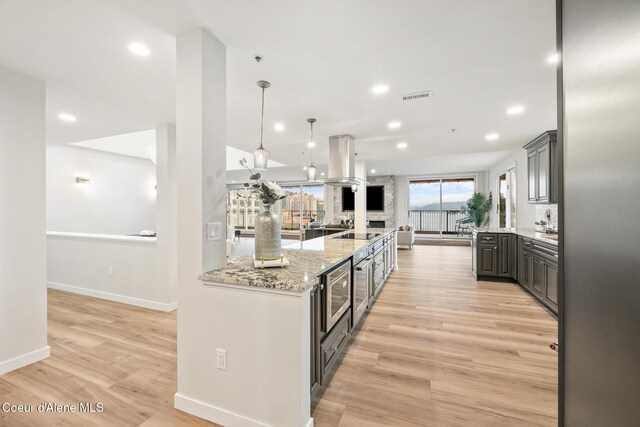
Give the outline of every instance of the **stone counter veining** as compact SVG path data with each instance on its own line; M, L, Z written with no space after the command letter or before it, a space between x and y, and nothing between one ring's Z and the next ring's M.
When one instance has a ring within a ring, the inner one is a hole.
M371 240L362 240L342 239L340 235L352 232L363 234L363 230L349 230L345 232L303 241L283 242L283 254L289 260L290 264L283 268L269 268L261 269L253 267L253 256L229 258L226 267L204 273L199 277L203 282L223 283L228 284L303 293L316 284L318 276L340 262L350 257L359 250L384 237L396 229L367 229L367 233L381 233L381 235Z
M550 235L546 233L538 232L533 229L511 228L474 228L473 230L479 233L486 233L509 234L514 234L525 237L537 240L554 245L558 245L557 239L549 238Z

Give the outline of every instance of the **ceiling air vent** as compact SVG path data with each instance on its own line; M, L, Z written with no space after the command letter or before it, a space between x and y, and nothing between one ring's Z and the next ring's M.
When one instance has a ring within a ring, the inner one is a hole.
M431 98L433 95L433 91L422 91L424 92L419 92L415 93L402 95L402 100L405 101L410 101L425 98Z

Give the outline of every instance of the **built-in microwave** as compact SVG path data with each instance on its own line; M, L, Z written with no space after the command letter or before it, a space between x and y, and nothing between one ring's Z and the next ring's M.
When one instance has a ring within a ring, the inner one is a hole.
M324 331L329 332L351 305L351 291L352 271L351 260L348 260L329 272L322 276L322 282L324 309Z

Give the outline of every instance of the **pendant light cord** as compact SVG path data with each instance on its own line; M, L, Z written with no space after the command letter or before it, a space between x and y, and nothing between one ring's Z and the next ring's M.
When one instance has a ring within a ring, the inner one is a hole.
M313 123L310 123L311 128L310 135L310 141L313 142ZM310 154L311 166L313 166L313 147L311 147L310 150Z
M265 92L265 88L263 85L262 90L262 101L261 120L261 134L260 145L260 149L263 149L263 141L264 121L264 104Z

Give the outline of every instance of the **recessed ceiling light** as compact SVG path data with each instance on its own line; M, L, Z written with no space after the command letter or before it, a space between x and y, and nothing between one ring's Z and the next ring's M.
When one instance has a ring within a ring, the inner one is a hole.
M372 88L372 92L376 94L381 94L385 93L389 91L389 86L382 84L378 85L377 85Z
M61 120L69 122L73 122L77 121L77 117L73 115L66 113L62 113L58 116Z
M325 173L323 172L319 175L324 176L325 176Z
M128 45L129 50L133 53L142 56L149 56L150 54L150 50L145 46L141 44L137 43L132 43Z
M491 141L498 139L499 135L496 133L489 133L491 134L487 134L485 137L486 140Z
M558 64L560 60L560 55L559 53L555 53L548 57L547 62L551 64Z
M400 127L401 127L401 123L397 121L393 121L388 123L388 127L391 129L396 129Z
M370 173L374 174L375 172L376 174L376 170L375 169L371 169Z
M302 169L306 171L308 168L307 166L304 166Z
M525 107L521 105L516 105L507 109L507 114L512 115L516 115L522 113L525 109Z
M310 148L315 148L316 146L315 142L311 141L309 142L308 142L307 146Z
M281 132L285 130L285 125L282 123L277 123L274 125L274 129L279 132Z
M230 182L235 183L237 182L234 180Z
M407 143L405 142L401 142L397 144L397 148L402 149L408 148L407 147Z

